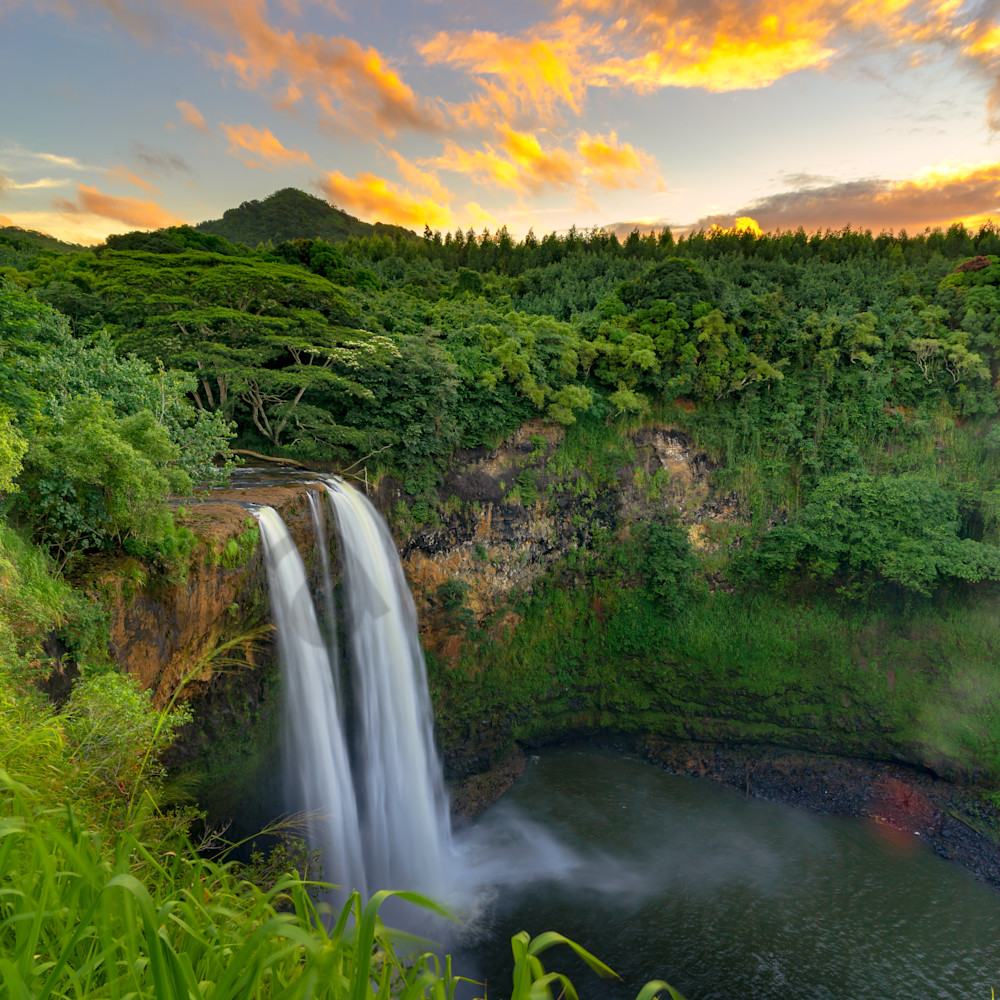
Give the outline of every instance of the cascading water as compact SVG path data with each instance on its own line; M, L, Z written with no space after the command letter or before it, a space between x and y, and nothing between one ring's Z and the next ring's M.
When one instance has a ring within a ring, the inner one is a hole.
M343 572L344 629L350 666L353 715L350 741L345 734L335 672L318 624L301 557L278 514L271 507L258 509L286 695L287 767L290 784L299 797L289 805L309 814L307 837L310 847L323 849L326 879L363 894L383 887L445 895L442 858L450 851L450 824L441 766L433 746L432 715L414 607L390 533L371 504L348 485L332 479L324 487L336 516ZM323 520L310 494L324 574L329 575ZM336 642L332 597L328 604L321 591L329 636Z
M341 719L343 726L343 693L340 683L340 674L337 635L337 621L334 598L334 591L328 542L327 519L325 513L326 507L323 496L310 491L307 495L316 543L315 548L319 561L320 579L317 593L320 615L321 631L325 638L331 666Z
M309 846L323 850L326 877L349 889L356 888L367 896L358 811L330 661L324 641L320 633L302 559L280 516L270 506L256 509L267 568L271 605L285 689L286 711L286 770L289 780L289 806L307 814Z
M343 567L345 628L349 649L356 712L360 717L355 742L356 791L360 806L366 875L371 886L417 890L439 894L443 891L442 857L450 850L450 825L441 765L433 745L433 721L423 656L419 643L415 608L391 534L369 500L341 481L329 481L326 490L335 511Z

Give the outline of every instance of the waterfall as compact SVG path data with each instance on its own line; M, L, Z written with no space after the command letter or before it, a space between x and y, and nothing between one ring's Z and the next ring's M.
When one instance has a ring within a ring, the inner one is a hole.
M268 506L256 510L264 551L278 652L283 674L286 707L285 752L290 807L307 815L307 843L323 851L325 877L349 889L356 888L367 896L358 812L331 666L325 643L320 633L302 559L279 514Z
M356 790L361 809L365 870L371 887L402 888L437 893L443 889L442 857L450 848L450 824L441 766L433 745L433 721L423 656L419 643L415 608L392 537L383 520L366 498L340 480L327 483L327 492L335 511L343 571L345 625L358 724L356 739Z
M421 891L440 896L445 891L443 858L450 849L450 823L441 767L433 743L433 720L413 601L390 532L368 500L338 479L323 484L336 518L343 576L342 595L346 649L341 661L350 666L350 740L346 733L335 668L337 632L332 592L319 594L333 651L329 652L320 631L302 560L279 515L268 506L258 509L286 698L286 766L295 808L309 813L308 844L324 851L324 878L347 889L358 888L363 894L383 888ZM329 580L325 525L312 494L310 504L319 542L321 569Z
M315 548L319 561L320 578L317 597L319 606L321 632L325 638L337 697L337 703L342 725L344 707L342 698L337 637L337 620L334 599L334 589L330 563L329 542L323 497L310 491L307 495L316 543Z

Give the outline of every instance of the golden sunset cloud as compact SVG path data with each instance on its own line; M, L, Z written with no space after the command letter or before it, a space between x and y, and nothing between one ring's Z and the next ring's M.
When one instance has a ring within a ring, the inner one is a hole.
M296 164L311 164L311 159L307 151L296 149L288 149L266 128L257 128L247 123L237 125L219 124L230 143L228 152L249 167L269 169Z
M979 225L990 217L1000 219L1000 162L972 166L946 167L927 170L908 180L866 179L780 193L756 200L739 210L739 215L753 216L764 231L789 230L801 226L809 231L845 227L920 231L927 227L946 226L957 220ZM704 228L716 225L726 228L732 225L732 216L710 216L699 220L697 226Z
M660 188L665 187L659 177L653 157L629 143L619 141L616 131L611 131L607 136L582 132L577 138L577 149L583 161L585 174L605 188L614 189L625 187L637 187L642 180L651 177L656 177Z
M370 129L373 124L388 136L403 128L435 132L445 127L440 113L416 94L386 62L378 51L345 36L323 37L315 35L299 36L291 31L279 31L266 22L261 11L251 9L249 15L240 18L233 27L242 49L231 49L219 56L217 61L235 70L246 87L258 88L279 74L285 79L285 89L279 100L291 104L307 93L328 117L357 129Z
M442 31L417 49L428 64L446 64L476 75L484 92L477 100L455 110L456 120L469 119L472 124L489 124L489 110L500 111L508 122L524 111L550 121L561 103L580 115L586 92L585 48L596 42L597 25L586 25L580 18L570 17L540 27L537 33L519 37L503 36L491 31Z
M431 161L436 167L469 176L478 183L488 187L504 188L520 196L539 193L548 186L557 188L576 185L578 178L578 168L570 154L562 148L544 150L535 135L517 132L504 126L499 149L487 142L483 149L469 150L450 140L446 141L442 154Z
M126 196L118 197L106 194L91 186L81 184L77 184L77 201L73 202L66 199L56 199L54 206L61 213L69 215L94 215L115 220L139 229L153 229L182 224L183 220L176 217L152 201Z
M405 227L421 229L428 224L433 229L446 228L452 224L451 210L429 197L415 195L369 172L364 172L351 179L337 170L326 174L318 183L331 203L363 218L397 224Z
M423 192L440 203L445 204L451 201L451 194L440 181L435 173L423 170L405 158L398 151L388 150L388 154L395 164L398 172L405 182L412 187Z

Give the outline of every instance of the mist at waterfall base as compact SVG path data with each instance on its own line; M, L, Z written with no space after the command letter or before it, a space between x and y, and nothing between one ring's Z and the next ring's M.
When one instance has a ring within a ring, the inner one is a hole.
M793 807L746 797L702 779L671 775L650 764L613 751L564 747L544 750L529 762L525 777L478 821L473 833L484 849L511 830L511 818L527 816L575 862L561 870L539 871L515 885L503 878L480 912L476 933L455 956L455 968L470 969L490 986L488 995L503 996L513 967L508 945L511 935L526 927L534 935L554 928L598 955L622 976L622 982L600 980L564 947L543 954L544 967L568 974L582 997L633 1000L648 979L662 978L691 1000L845 1000L989 997L991 987L1000 992L1000 895L959 867L934 856L917 838L891 837L873 822L807 813Z
M316 590L327 634L320 628L302 560L279 517L265 507L259 511L286 690L288 808L312 815L308 840L324 851L325 878L369 894L379 888L418 890L452 907L462 920L452 931L419 911L392 910L409 929L445 941L461 973L487 981L493 995L502 995L510 981L508 940L514 932L557 929L597 954L623 976L622 983L598 981L565 948L545 955L546 967L570 973L583 995L630 999L649 978L664 978L692 999L705 998L871 997L984 995L1000 981L1000 906L996 894L923 850L902 858L858 822L818 817L768 803L752 801L617 755L548 751L529 765L527 776L498 804L456 836L451 834L413 606L390 534L367 500L342 483L329 483L323 490L336 516L342 574L343 691L337 688L329 580ZM315 497L312 510L320 546L327 542Z

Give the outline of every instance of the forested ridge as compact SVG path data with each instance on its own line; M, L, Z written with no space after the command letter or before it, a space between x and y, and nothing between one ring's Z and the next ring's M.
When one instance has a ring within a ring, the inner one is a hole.
M21 233L0 232L0 708L5 720L0 746L54 802L70 793L51 774L75 766L87 823L135 827L169 847L186 820L164 818L166 782L155 761L173 730L108 662L106 613L82 581L96 559L139 578L184 579L195 541L177 504L224 479L242 450L398 481L403 499L391 513L399 534L439 525L458 501L441 490L455 450L497 446L532 418L567 429L542 475L527 467L505 497L510 504L557 506L565 490L591 503L627 464L631 434L641 426L673 427L711 456L715 490L737 495L742 518L718 528L721 544L696 552L673 512L623 532L599 532L517 600L517 627L507 634L470 617L459 580L436 596L462 644L457 666L432 660L432 681L449 737L477 718L510 715L509 739L543 735L557 713L589 711L607 727L634 730L671 718L684 736L696 730L708 689L727 723L712 735L834 731L850 753L872 749L843 716L852 702L884 739L877 752L919 752L921 764L975 782L985 803L1000 785L1000 731L991 610L1000 578L1000 232L992 225L915 234L706 232L615 235L600 228L515 240L508 234L351 228L319 238L281 238L303 222L251 206L227 237L208 225L115 235L95 249L56 247ZM83 675L65 712L53 717L34 684L45 672L55 637ZM264 901L212 871L228 893L272 916L290 897L304 922L314 921L304 891ZM33 942L16 971L0 971L33 995L43 974L32 966ZM19 789L4 802L34 830L35 808ZM891 666L892 684L856 665L874 650ZM21 754L27 735L48 749L44 774ZM926 714L944 695L959 714Z

